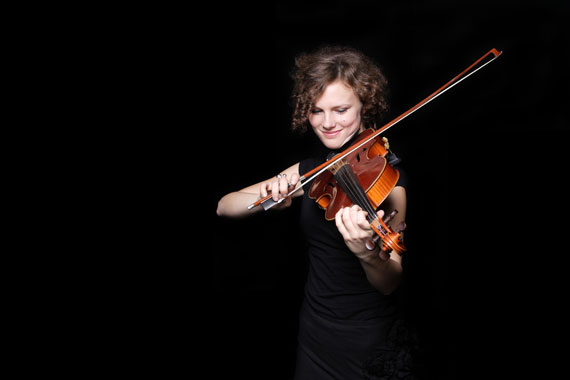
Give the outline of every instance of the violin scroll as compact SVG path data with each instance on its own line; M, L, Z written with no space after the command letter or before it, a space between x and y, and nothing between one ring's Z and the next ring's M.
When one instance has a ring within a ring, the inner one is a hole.
M381 251L386 258L389 257L389 253L393 251L400 255L406 250L402 237L400 233L404 231L406 227L406 223L404 222L399 223L395 230L392 230L388 223L397 213L397 210L393 210L389 215L382 220L377 217L370 225L376 234L370 241L366 242L367 249L374 250L380 238L382 242L380 246Z

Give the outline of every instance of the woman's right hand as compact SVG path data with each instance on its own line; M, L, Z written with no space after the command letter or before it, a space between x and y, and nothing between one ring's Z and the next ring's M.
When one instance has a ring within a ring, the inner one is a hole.
M270 193L275 201L285 198L287 199L270 209L283 209L290 206L293 198L303 196L303 189L299 189L290 197L286 197L296 186L300 180L299 169L299 162L292 166L284 170L280 176L271 178L271 179L251 185L243 189L229 193L222 197L218 203L217 215L236 218L249 216L253 213L259 212L264 209L259 206L249 210L248 206L260 199L265 197Z
M295 189L300 177L297 173L290 173L288 176L287 173L282 173L274 178L273 180L267 181L260 184L260 194L261 198L265 198L269 194L271 194L273 201L277 202L281 199L286 199L279 204L273 207L275 209L281 209L289 207L293 200L288 196L289 192Z

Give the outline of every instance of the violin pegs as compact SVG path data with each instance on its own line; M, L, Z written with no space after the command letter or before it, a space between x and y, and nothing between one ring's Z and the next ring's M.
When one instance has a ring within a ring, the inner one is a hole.
M373 251L376 247L376 242L372 240L367 240L365 243L366 248L370 251Z
M383 219L383 221L386 225L398 212L398 210L395 209L387 216Z
M379 257L382 259L380 260L386 261L390 259L390 251L392 250L385 250L383 249L379 251Z

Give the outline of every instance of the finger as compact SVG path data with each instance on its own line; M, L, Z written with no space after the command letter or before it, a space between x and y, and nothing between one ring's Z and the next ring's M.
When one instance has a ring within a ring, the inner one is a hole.
M356 221L358 217L358 213L362 210L357 206L348 207L343 210L342 216L342 220L345 227L350 237L350 238L354 239L359 238L360 233L360 229L358 226Z
M300 176L296 173L293 173L290 178L289 181L290 186L296 187L296 185L299 181Z
M367 218L368 213L367 212L362 210L363 211L358 212L356 216L356 222L357 226L366 231L371 230L371 228Z
M261 198L265 198L268 194L267 187L268 187L268 183L262 183L260 186L260 194Z
M359 216L361 212L361 208L358 206L352 206L349 210L349 216L350 220L351 228L356 229L358 228L358 222Z
M272 182L271 183L272 200L277 201L279 200L279 181L274 181Z
M367 220L368 213L360 208L359 206L352 206L350 212L350 216L352 223L354 227L359 233L361 235L362 230L367 231L371 230L370 226Z
M342 208L335 214L335 221L337 228L343 237L344 239L348 239L350 236L345 226L344 221L343 215L345 210L346 209Z
M282 176L279 180L279 192L284 198L288 193L288 187L289 187L286 174L282 174Z
M381 209L377 211L377 216L381 219L383 218L385 214L384 210L381 210Z
M356 213L355 212L353 207L347 207L343 209L342 217L343 223L346 227L349 232L353 230L354 230L354 224L352 220L352 215Z

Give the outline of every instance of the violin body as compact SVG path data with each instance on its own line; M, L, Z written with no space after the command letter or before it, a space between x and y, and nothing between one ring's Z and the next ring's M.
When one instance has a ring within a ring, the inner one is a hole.
M399 178L399 172L388 163L386 157L388 151L383 140L378 136L343 159L345 165L349 165L358 180L360 187L364 190L369 201L375 209L385 200L395 186ZM332 168L317 176L314 181L309 191L309 197L315 200L322 209L326 210L325 218L330 221L334 219L336 214L341 208L350 206L354 203L339 184L335 177L336 170ZM355 144L368 138L375 132L371 129L367 129L358 136Z

